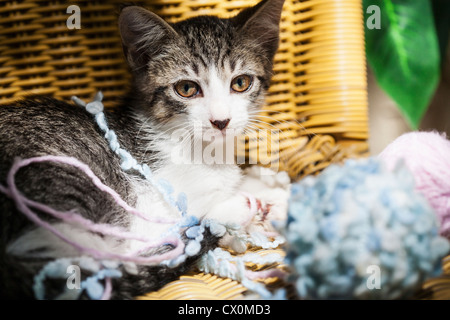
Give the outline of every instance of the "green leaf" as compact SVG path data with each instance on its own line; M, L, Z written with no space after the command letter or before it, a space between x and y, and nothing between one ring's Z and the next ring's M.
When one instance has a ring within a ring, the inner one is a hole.
M380 86L397 104L400 110L412 128L417 129L435 91L440 77L440 55L431 7L429 0L364 0L364 5L367 23L365 28L366 40L366 53L368 61ZM380 20L379 29L373 27L371 23L375 21L377 8ZM367 11L368 8L376 9ZM369 7L373 5L377 7Z

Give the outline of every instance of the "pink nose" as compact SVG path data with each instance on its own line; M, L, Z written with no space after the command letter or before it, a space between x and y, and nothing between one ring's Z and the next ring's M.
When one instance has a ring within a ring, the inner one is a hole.
M225 129L228 125L230 121L230 119L226 119L224 120L210 120L211 124L218 129L221 130Z

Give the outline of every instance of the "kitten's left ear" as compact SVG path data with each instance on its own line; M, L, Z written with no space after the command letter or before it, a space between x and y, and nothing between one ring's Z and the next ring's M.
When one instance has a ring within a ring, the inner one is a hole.
M267 50L268 55L272 59L278 49L279 41L279 32L280 34L279 26L283 5L286 0L263 0L255 6L244 10L235 17L233 18L233 22L241 32L251 39L255 39L262 44L263 48Z

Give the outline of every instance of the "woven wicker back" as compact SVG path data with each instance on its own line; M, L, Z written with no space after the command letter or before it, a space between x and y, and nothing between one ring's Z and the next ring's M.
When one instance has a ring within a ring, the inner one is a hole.
M269 123L267 128L281 130L280 142L277 147L279 151L269 155L278 165L280 170L287 170L292 178L298 178L321 170L331 162L367 152L368 135L366 77L361 0L286 0L281 25L281 44L275 59L275 74L261 119ZM106 106L111 107L127 89L129 74L124 60L117 26L118 6L121 1L115 0L106 1L16 0L1 0L0 5L0 105L29 94L50 95L65 100L74 95L90 100L98 89L104 92ZM151 9L171 22L206 13L229 18L243 8L255 4L257 0L139 0L134 2ZM81 13L81 29L68 30L66 22L70 15L66 10L72 4L79 6ZM247 158L261 160L261 153L247 147Z

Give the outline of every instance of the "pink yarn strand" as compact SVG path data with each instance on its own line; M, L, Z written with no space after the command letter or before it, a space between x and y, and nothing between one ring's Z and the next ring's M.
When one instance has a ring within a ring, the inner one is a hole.
M283 271L279 269L270 269L272 270L256 271L251 271L247 270L245 273L247 277L251 280L263 279L274 278L278 278L282 279L286 277L286 273Z
M60 163L72 166L77 168L87 175L98 189L110 195L114 199L116 203L130 213L150 222L164 224L173 224L179 221L179 219L150 218L141 213L141 212L130 206L112 189L101 182L100 180L92 171L87 165L72 157L58 156L42 156L40 157L36 157L23 160L16 161L13 165L10 172L10 176L14 176L20 168L27 166L33 163L52 162Z
M41 203L38 203L24 197L25 196L20 195L21 199L24 203L30 207L34 207L40 211L50 214L59 219L69 223L75 223L79 224L88 230L99 234L113 236L129 240L136 240L140 241L145 242L155 241L157 239L150 238L143 236L139 236L132 233L128 232L122 228L116 226L112 226L107 224L97 224L88 219L86 219L80 215L72 212L61 212L56 210Z
M143 264L157 264L163 261L174 259L183 253L185 245L179 238L175 237L167 238L156 240L137 236L116 227L103 224L97 224L80 216L70 212L60 212L40 203L35 202L24 197L17 189L15 183L15 176L19 169L33 163L48 162L57 162L73 166L79 169L89 176L96 186L102 191L106 192L112 196L118 205L119 205L129 212L142 217L143 215L136 210L125 203L115 191L103 184L93 172L84 164L73 158L52 156L44 156L23 160L19 160L14 163L7 177L8 189L0 185L0 191L4 193L15 201L18 209L33 222L37 225L48 230L64 241L72 246L81 252L87 253L97 259L114 259L128 261ZM91 248L85 247L69 239L49 223L40 219L29 207L33 207L41 211L49 214L66 222L78 223L88 230L125 239L133 239L146 242L147 246L146 249L157 248L163 245L172 245L174 249L160 255L155 255L148 257L139 257L136 253L129 255L123 255L99 251ZM160 219L150 220L146 218L146 220L158 223L170 223L169 221Z
M105 277L105 288L103 294L101 298L101 300L110 300L112 292L112 283L111 278L107 277L106 279Z

